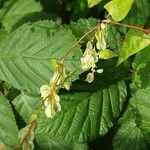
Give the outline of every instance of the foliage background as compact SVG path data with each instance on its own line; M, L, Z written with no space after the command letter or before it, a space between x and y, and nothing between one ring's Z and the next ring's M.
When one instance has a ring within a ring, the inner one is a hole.
M60 92L63 111L50 121L42 114L39 120L35 135L34 144L35 149L82 149L96 150L103 149L110 149L120 150L124 149L135 150L144 150L149 148L150 131L149 124L149 117L150 105L149 101L150 61L150 48L149 46L137 54L132 56L122 64L117 67L117 59L113 58L109 60L102 60L96 65L104 69L104 73L100 75L96 75L96 79L90 85L84 81L87 73L82 73L78 66L81 55L81 50L85 49L86 42L92 37L91 33L75 50L69 57L65 65L73 69L79 69L72 77L73 83L70 91L61 90ZM0 109L1 113L0 118L0 140L10 147L15 147L19 140L17 136L19 130L25 127L29 121L31 116L36 110L41 102L38 92L41 85L49 82L50 77L54 71L52 64L50 60L54 58L60 59L62 55L71 44L78 38L101 20L105 19L108 14L104 6L109 0L104 0L100 3L92 8L88 8L86 0L43 0L39 1L31 0L1 0L0 3L0 87L1 94L0 99ZM150 27L150 4L149 0L135 0L129 13L122 22L127 24L134 25L146 28ZM124 27L120 27L115 25L109 25L107 42L111 50L119 54L124 39L129 29ZM140 45L137 45L142 39L136 41L136 35L133 38L133 33L128 34L133 40L127 46L131 45L131 49L135 49ZM4 140L7 134L10 135L7 140ZM136 47L131 43L136 42ZM7 128L4 124L9 125ZM141 42L145 43L145 39ZM16 122L11 118L15 118ZM11 131L12 127L14 131Z

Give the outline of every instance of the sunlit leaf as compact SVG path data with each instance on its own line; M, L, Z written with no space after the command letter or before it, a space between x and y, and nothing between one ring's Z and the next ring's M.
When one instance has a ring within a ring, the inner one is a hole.
M88 7L90 8L96 5L103 0L87 0L88 2Z
M134 54L135 54L140 51L146 47L150 44L150 36L143 33L144 32L140 32L133 30L131 30L127 33L122 46L119 58L118 63L119 64L126 60L129 57Z
M102 59L109 59L114 57L118 57L118 55L112 51L107 49L99 51L99 58Z
M114 21L120 21L125 18L128 12L129 12L134 1L135 0L112 0L109 2L104 6L109 13L112 17Z

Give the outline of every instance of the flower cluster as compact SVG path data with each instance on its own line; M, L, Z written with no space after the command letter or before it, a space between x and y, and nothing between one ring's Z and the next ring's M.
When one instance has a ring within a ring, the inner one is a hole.
M66 81L65 79L67 78L68 74L68 73L64 67L61 69L63 69L62 72L57 69L54 74L50 81L50 86L46 85L41 86L40 91L42 99L43 98L45 109L45 114L48 118L52 118L57 112L61 111L60 98L58 94L57 94L60 88L64 88L68 90L70 89L71 83Z
M91 72L87 74L86 80L84 80L90 83L94 80L94 74L95 72L100 73L104 72L103 71L103 69L95 69L97 68L96 63L98 62L99 56L99 51L107 49L106 48L106 43L105 39L106 29L106 25L102 23L100 27L100 31L99 29L95 34L95 37L97 41L96 44L96 48L94 42L95 41L91 40L87 43L85 51L81 59L81 67L83 71L86 71L91 69ZM98 53L96 50L97 47Z

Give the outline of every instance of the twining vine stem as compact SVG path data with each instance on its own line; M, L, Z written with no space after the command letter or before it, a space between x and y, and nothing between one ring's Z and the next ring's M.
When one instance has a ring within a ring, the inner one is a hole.
M61 59L60 63L59 63L57 68L56 71L58 72L57 77L54 81L52 86L53 88L52 92L53 91L55 91L58 81L60 78L63 72L64 63L66 59L68 56L79 43L88 35L96 30L100 29L100 23L98 23L98 24L85 33L79 38L77 42L70 46L64 55ZM36 126L37 120L41 111L43 107L44 101L40 106L36 113L34 114L36 117L30 121L29 125L28 123L29 128L21 143L17 146L16 150L22 145L29 140L27 139L30 138L31 133L35 130ZM128 28L133 29L144 32L145 33L150 33L150 30L148 29L143 29L135 26L124 24L117 22L107 19L108 20L103 20L102 23L107 24L113 24Z
M109 24L113 24L117 25L128 28L133 29L144 32L145 33L150 33L150 29L145 29L135 26L121 23L117 22L107 19L108 20L104 20L101 22Z

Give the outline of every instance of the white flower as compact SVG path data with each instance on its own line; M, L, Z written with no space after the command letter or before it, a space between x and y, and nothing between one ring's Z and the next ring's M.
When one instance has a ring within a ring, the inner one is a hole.
M99 69L95 71L100 74L101 73L103 73L103 69Z
M81 59L81 66L82 70L84 70L85 71L90 69L91 68L95 68L96 66L97 61L98 63L98 56L97 52L96 52L94 47L93 46L92 40L91 42L90 40L87 44L87 47L84 53L82 58Z
M52 118L56 113L57 112L61 111L61 106L59 102L60 102L60 97L56 94L54 95L53 95L51 99L47 99L44 103L44 104L46 107L45 111L45 115L49 118Z
M64 82L64 84L63 85L65 89L69 91L70 89L71 84L68 82Z
M82 70L87 71L85 70L89 70L91 68L95 68L96 67L94 58L90 55L86 55L86 56L81 58L81 66Z
M56 113L57 112L61 111L61 106L59 102L60 102L60 97L55 93L57 92L52 92L52 87L51 87L47 85L43 85L42 87L41 85L40 91L42 99L43 97L44 104L46 108L45 109L45 114L48 118L52 118Z
M43 99L44 100L50 95L51 87L50 87L47 85L42 85L40 89L41 96Z
M101 30L103 30L108 26L104 23L101 23L100 28L101 26Z
M89 83L93 82L94 78L94 72L90 73L89 72L85 81L89 82Z

